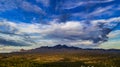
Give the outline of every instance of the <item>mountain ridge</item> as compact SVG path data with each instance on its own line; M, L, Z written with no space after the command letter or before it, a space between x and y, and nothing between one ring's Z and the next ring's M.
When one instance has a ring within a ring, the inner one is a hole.
M116 51L120 51L120 49L102 49L98 48L100 49L96 48L97 49L89 48L83 48L85 49L73 46L68 46L64 44L65 45L57 44L59 45L51 46L42 46L34 49L26 50L22 49L18 52L32 52L32 53L36 52L34 53L39 52L37 53L41 52L39 53L43 52L41 53L48 52L63 52L61 51L65 52L64 51L70 52L68 51L114 51L112 52Z

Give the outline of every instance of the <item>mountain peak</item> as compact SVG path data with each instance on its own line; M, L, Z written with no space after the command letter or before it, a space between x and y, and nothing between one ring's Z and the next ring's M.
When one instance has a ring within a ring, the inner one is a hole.
M58 44L59 45L51 46L42 46L38 48L33 49L26 51L23 52L43 52L41 53L52 51L53 53L56 49L58 51L65 50L71 50L82 49L77 47L71 46L70 46Z
M57 48L70 48L66 45L63 45L59 44L55 46L52 47Z
M46 48L59 49L80 49L78 47L70 46L68 46L64 44L63 45L59 44L54 46L48 47L50 46L43 46L39 48Z

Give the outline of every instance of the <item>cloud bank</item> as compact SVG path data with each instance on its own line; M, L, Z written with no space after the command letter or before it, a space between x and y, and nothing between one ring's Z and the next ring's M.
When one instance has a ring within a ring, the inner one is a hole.
M66 23L62 22L60 23L56 21L52 21L46 24L38 23L28 24L30 23L21 23L23 22L16 23L5 20L1 21L0 24L0 45L4 45L4 46L8 45L13 46L21 46L25 45L26 46L35 45L39 45L39 46L43 45L47 45L64 44L71 45L76 46L74 45L84 47L97 46L104 42L106 42L108 39L108 34L118 25L120 21L120 17L116 17L114 18L107 19L95 20L91 20L89 23L89 24L84 21L67 21Z

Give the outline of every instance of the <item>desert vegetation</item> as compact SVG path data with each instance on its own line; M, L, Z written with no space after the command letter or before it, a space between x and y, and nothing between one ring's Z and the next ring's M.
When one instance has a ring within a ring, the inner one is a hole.
M41 53L31 53L27 52L29 53L24 52L16 53L0 54L0 67L120 67L120 51L110 51L94 50L73 50L71 51L66 50L62 51L58 51Z

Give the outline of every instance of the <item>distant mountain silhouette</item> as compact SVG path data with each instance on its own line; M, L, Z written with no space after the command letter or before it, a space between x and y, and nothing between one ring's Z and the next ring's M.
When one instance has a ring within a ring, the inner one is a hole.
M36 49L39 49L43 48L54 49L82 49L77 47L71 46L70 46L58 44L59 45L51 46L52 47L47 46L43 46L39 48Z
M27 53L49 53L47 54L52 53L65 53L78 52L94 52L98 53L101 52L99 53L103 52L101 53L108 52L120 52L120 50L118 49L96 49L88 48L84 49L77 47L64 45L58 44L59 45L51 46L44 46L37 48L29 50L25 50L21 49L20 52Z
M57 51L58 52L69 51L69 50L73 51L76 50L80 50L82 48L77 47L64 45L58 44L59 45L51 46L41 46L41 47L29 50L23 50L25 51L21 50L19 51L22 52L32 52L32 53L36 52L34 53L39 52L37 53L41 52L40 53L53 52Z

